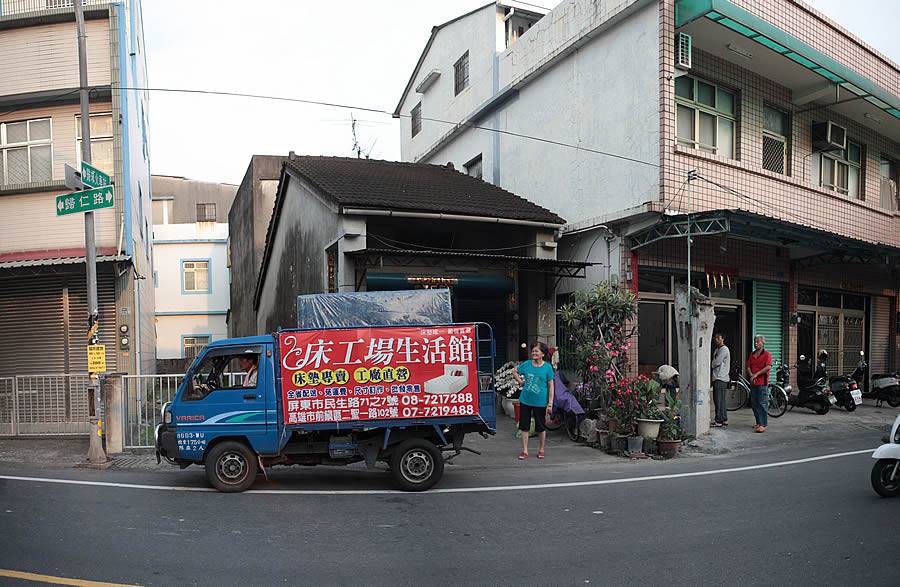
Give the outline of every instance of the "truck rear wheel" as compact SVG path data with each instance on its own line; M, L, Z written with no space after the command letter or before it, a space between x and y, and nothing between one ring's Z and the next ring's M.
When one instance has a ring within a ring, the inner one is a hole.
M390 462L390 467L394 479L401 489L408 491L423 491L428 489L438 482L443 475L444 463L441 452L433 443L423 439L414 438L403 441L393 450Z
M258 469L257 458L251 449L244 443L235 441L225 441L214 446L206 457L205 464L206 475L210 484L220 492L241 492L246 490L254 483Z

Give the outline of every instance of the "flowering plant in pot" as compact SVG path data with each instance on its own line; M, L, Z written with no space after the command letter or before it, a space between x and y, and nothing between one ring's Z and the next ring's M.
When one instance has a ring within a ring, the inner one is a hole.
M660 385L657 381L649 379L642 375L633 381L632 386L636 390L639 403L639 413L636 419L639 435L645 438L656 439L659 434L660 428L664 421L661 413L657 405L657 399L659 395Z
M583 382L594 390L594 397L599 398L599 409L609 410L615 398L613 388L614 384L623 377L627 363L627 353L630 347L629 339L634 331L626 326L636 316L637 302L634 293L615 282L604 281L595 285L591 290L574 292L570 301L562 306L558 312L562 326L560 333L572 357L572 364L577 370Z
M616 432L628 436L634 435L636 427L636 419L640 412L640 403L637 390L633 388L629 379L624 379L611 385L611 402L607 412L608 419L616 422Z
M515 361L510 361L501 366L495 373L495 389L501 399L501 404L508 417L515 417L515 412L514 401L518 400L522 387L516 380L513 374L518 365Z
M674 397L671 392L666 392L666 404L665 409L661 411L663 422L660 427L658 443L659 451L662 456L666 458L670 458L674 456L682 442L682 437L683 433L680 418L680 412L682 405L682 401Z

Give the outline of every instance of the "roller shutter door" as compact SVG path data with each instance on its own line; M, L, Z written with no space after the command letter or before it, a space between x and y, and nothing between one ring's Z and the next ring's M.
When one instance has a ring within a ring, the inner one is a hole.
M63 308L63 276L49 275L20 275L0 278L0 376L32 374L63 374L65 370L66 341Z
M752 336L759 334L765 337L766 342L765 347L771 354L775 364L779 363L784 357L783 349L784 311L784 288L780 284L761 282L753 282L753 299Z
M871 301L870 334L869 355L868 360L871 374L884 373L890 371L890 321L891 301L888 297L872 296Z

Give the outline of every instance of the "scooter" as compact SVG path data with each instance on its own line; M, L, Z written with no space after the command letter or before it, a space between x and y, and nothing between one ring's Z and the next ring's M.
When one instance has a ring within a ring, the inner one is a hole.
M796 406L810 409L820 415L826 414L832 405L838 402L828 387L825 366L826 354L823 350L814 369L806 355L800 355L797 367L798 375L798 392L796 396L788 391L788 405L790 410Z
M883 402L887 402L890 407L896 407L900 406L900 377L896 374L876 374L872 376L871 387L868 383L868 365L865 360L865 355L864 351L860 351L860 360L855 371L853 372L852 376L862 388L862 397L872 398L876 400L876 407L881 407Z
M876 449L872 455L876 461L871 473L871 481L874 491L883 497L895 497L900 494L900 415L898 415L894 422L889 435L882 438L883 445Z
M855 411L857 405L862 404L862 393L859 389L857 381L850 375L840 375L829 378L829 387L832 394L836 400L836 405L842 407L849 412Z

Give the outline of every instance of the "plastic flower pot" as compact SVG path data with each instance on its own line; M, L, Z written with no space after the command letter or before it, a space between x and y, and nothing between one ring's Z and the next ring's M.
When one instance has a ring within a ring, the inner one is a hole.
M661 424L663 423L663 419L651 419L637 418L638 428L638 433L642 438L654 439L658 436Z
M628 452L633 453L639 453L643 452L643 436L628 436L627 439Z

